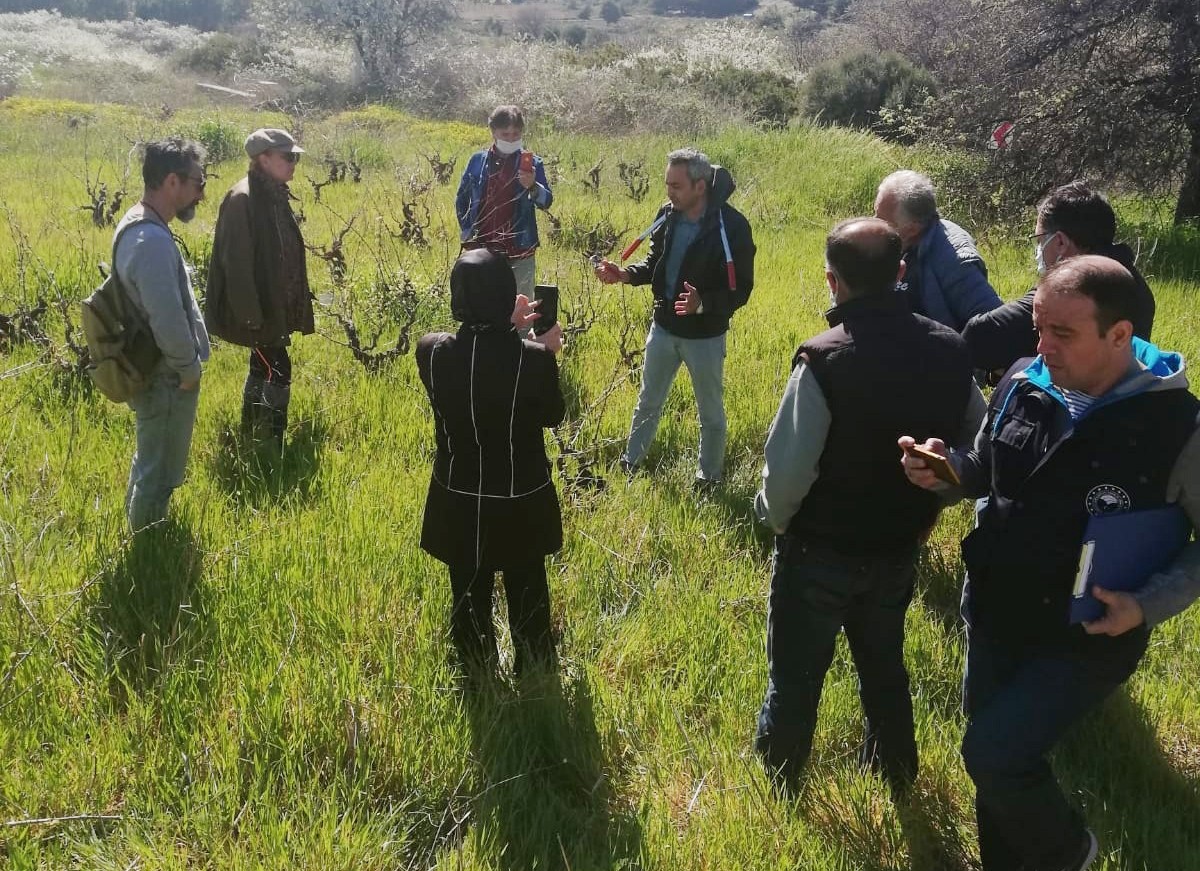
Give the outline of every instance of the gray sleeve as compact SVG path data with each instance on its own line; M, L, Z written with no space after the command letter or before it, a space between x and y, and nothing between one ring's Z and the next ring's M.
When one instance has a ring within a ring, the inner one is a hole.
M763 485L754 500L757 517L778 534L782 534L799 508L818 475L818 466L832 420L825 398L809 367L802 364L792 372L766 442L764 467L762 473Z
M1152 627L1180 613L1200 596L1200 540L1188 544L1168 569L1152 576L1144 587L1135 594L1142 608L1146 624ZM1200 539L1200 428L1192 436L1175 464L1168 482L1167 497L1181 506L1191 521L1196 537Z
M181 266L179 253L172 238L162 227L152 224L145 224L132 228L123 235L117 250L116 267L122 283L132 299L145 315L153 336L167 363L186 382L200 379L201 365L188 308L184 305L185 290L180 287Z

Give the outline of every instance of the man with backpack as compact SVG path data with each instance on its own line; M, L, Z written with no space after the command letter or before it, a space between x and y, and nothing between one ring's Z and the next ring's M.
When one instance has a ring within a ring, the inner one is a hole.
M723 400L723 366L726 353L726 335L733 312L746 302L753 287L755 246L748 220L726 201L736 188L730 173L692 147L668 153L666 185L669 202L661 207L649 233L650 247L645 261L625 267L604 259L595 264L595 274L603 283L651 284L655 310L646 343L642 387L633 416L628 443L621 462L627 472L638 468L653 440L670 388L681 363L687 367L697 400L700 422L699 468L696 474L697 489L708 489L722 481L727 428Z
M127 400L136 420L136 450L132 462L125 502L126 515L133 532L165 519L171 494L183 481L197 409L202 363L210 357L208 335L190 284L188 269L168 226L172 220L191 221L198 203L203 200L206 182L203 164L206 154L201 144L176 138L146 144L142 171L145 188L141 200L124 215L115 231L113 268L134 311L146 325L161 356L148 373L146 386Z

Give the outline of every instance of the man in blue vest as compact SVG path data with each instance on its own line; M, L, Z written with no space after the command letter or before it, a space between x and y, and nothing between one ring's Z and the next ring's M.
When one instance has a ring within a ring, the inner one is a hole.
M1151 628L1187 607L1200 593L1200 543L1187 544L1165 571L1152 575L1136 594L1093 588L1105 611L1100 620L1070 625L1070 603L1089 516L1175 507L1200 529L1200 402L1189 392L1181 355L1162 351L1132 334L1139 298L1136 280L1124 266L1107 256L1079 255L1050 268L1038 283L1033 302L1033 322L1039 333L1038 356L1015 362L994 390L986 419L974 440L949 451L941 439L924 440L924 449L948 457L962 484L957 489L938 479L925 461L908 453L915 439L899 439L908 480L945 497L989 497L962 549L968 577L962 602L969 635L963 704L969 721L961 752L974 784L982 864L985 871L1079 871L1091 865L1098 851L1097 839L1060 790L1046 757L1066 731L1131 676L1146 649Z

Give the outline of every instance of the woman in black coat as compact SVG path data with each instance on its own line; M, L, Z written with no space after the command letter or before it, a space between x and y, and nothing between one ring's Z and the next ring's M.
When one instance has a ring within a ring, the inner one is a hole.
M494 575L502 572L519 674L531 659L554 662L545 556L561 548L562 533L560 509L544 445L543 428L559 425L565 413L554 353L560 343L560 330L539 343L521 339L512 323L518 298L512 272L505 258L482 249L464 253L454 265L450 280L452 314L462 324L457 333L430 333L419 341L414 356L434 413L436 453L424 515L421 548L448 565L454 602L451 620L451 638L464 666L494 669L498 656L492 614Z

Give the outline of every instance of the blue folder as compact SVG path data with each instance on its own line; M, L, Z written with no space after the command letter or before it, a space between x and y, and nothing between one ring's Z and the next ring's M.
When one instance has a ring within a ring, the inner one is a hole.
M1171 504L1164 508L1091 516L1086 529L1070 609L1069 623L1096 621L1103 616L1106 607L1091 594L1092 586L1098 586L1114 591L1134 592L1142 588L1151 576L1169 567L1188 542L1192 527L1187 515L1178 505Z

